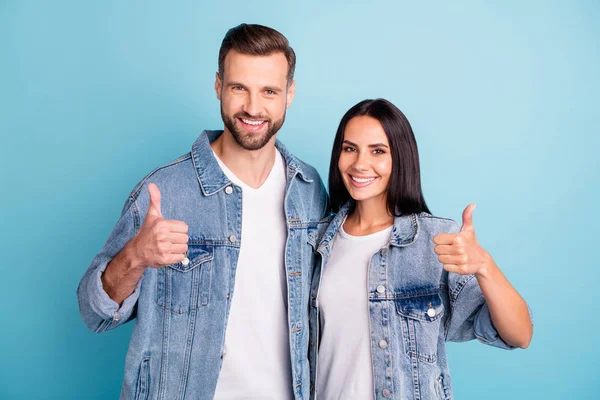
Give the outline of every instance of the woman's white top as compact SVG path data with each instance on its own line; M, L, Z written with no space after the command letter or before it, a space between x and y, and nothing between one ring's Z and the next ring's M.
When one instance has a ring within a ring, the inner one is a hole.
M327 264L322 272L322 279L318 297L320 311L321 339L319 349L317 373L317 395L319 399L374 399L373 372L371 355L368 298L368 266L372 255L388 243L393 226L367 236L353 236L346 233L341 225L334 239L330 256Z

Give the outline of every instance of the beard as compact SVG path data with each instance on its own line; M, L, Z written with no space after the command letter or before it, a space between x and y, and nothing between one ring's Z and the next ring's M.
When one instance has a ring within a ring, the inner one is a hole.
M221 115L225 126L231 133L234 139L243 149L252 151L262 149L279 130L282 126L285 120L285 110L281 119L273 120L259 116L252 116L245 112L239 112L231 116L225 114L221 105ZM245 118L257 120L264 120L267 124L267 129L263 132L247 132L237 126L236 122L239 118Z

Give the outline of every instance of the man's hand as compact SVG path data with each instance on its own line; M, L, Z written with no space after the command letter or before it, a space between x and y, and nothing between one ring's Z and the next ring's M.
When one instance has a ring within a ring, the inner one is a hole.
M443 264L445 270L460 274L485 274L487 268L493 260L489 254L480 245L476 237L472 219L472 215L475 208L475 204L469 204L462 213L462 227L459 233L453 234L439 234L434 236L433 240L436 245L434 250L438 257L439 261Z
M142 226L137 234L110 262L101 277L103 287L109 297L120 305L128 297L133 293L145 270L148 266L157 268L183 261L188 248L188 225L181 221L167 220L163 218L160 205L161 194L156 184L148 184L150 202L146 217Z
M181 221L164 219L161 210L161 194L156 184L150 183L148 187L150 198L150 203L145 220L137 235L132 239L131 246L135 263L140 266L148 266L157 268L183 261L188 248L187 244L188 240L188 228L187 224Z

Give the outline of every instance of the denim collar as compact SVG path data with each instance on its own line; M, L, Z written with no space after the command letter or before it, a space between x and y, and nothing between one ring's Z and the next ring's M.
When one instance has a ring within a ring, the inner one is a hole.
M417 214L409 214L395 217L393 227L388 244L392 246L401 247L411 245L418 238L419 232L419 223ZM344 220L352 208L354 202L351 200L342 206L331 222L324 234L318 246L318 251L323 255L328 256L331 250L332 241Z
M196 170L202 191L204 195L212 195L232 183L221 169L210 146L210 144L220 136L223 132L222 130L205 130L193 144L191 153L194 166ZM296 174L302 178L305 182L314 182L306 174L303 166L298 159L289 152L282 143L276 140L275 146L279 151L285 161L287 170L287 181L291 180Z

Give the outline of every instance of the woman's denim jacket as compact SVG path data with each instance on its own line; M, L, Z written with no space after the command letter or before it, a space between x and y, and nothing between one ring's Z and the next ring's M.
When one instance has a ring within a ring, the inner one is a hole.
M397 217L388 244L371 257L368 272L368 300L371 346L375 399L421 400L438 399L442 400L453 399L446 353L445 341L466 341L476 338L486 344L506 349L514 348L501 339L491 320L489 310L477 281L473 275L460 275L446 272L434 252L433 236L439 233L454 233L460 230L455 221L435 217L424 213ZM317 357L319 342L319 305L317 299L322 269L326 267L335 235L351 207L349 202L336 215L324 234L317 248L322 260L315 268L311 293L311 374L313 394L316 386Z
M218 165L209 144L220 135L222 131L207 131L202 134L194 144L190 153L152 172L131 193L124 207L121 217L100 253L94 259L80 282L77 292L81 314L86 325L95 332L103 332L118 327L135 317L135 325L127 354L121 399L212 399L222 363L223 346L231 298L234 294L235 273L240 246L242 211L242 189L230 182ZM277 146L286 163L287 181L284 205L287 223L287 236L285 258L288 292L288 320L293 390L296 399L309 398L309 350L308 307L313 266L316 260L309 237L314 238L319 226L328 226L320 219L329 212L326 192L316 170L298 160L277 141ZM161 192L162 213L165 218L185 221L189 227L189 265L179 263L163 268L147 268L136 289L120 306L109 298L103 289L100 277L110 261L138 231L143 223L149 203L148 182L156 183Z

